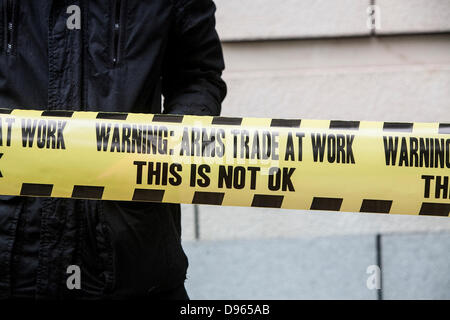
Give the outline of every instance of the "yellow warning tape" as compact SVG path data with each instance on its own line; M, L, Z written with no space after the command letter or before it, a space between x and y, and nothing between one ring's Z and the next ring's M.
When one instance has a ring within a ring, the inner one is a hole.
M449 170L450 166L450 123L405 123L278 119L235 118L91 112L11 110L0 109L0 194L11 195L138 201L280 208L448 216L450 212Z

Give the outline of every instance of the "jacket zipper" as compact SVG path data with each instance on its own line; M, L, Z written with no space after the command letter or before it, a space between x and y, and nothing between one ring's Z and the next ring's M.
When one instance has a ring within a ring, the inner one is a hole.
M14 38L15 26L15 1L13 0L7 0L6 7L6 50L7 54L11 54L14 52L15 48Z
M114 66L118 64L119 64L120 54L120 44L121 28L122 28L121 24L122 0L115 0L113 20L113 24L112 49L112 62Z

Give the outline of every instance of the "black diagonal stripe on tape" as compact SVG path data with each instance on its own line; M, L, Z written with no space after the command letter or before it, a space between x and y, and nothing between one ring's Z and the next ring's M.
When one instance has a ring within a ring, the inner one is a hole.
M383 131L402 132L412 132L413 128L413 123L409 123L393 122L384 122L383 127Z
M310 210L316 210L335 211L339 211L342 204L343 200L342 198L332 198L314 197L311 206Z
M420 215L442 216L449 216L450 212L450 204L436 203L431 203L423 202L419 214Z
M364 199L361 206L360 211L360 212L375 213L389 213L391 209L392 204L393 200L380 200Z
M128 113L119 113L99 112L96 117L97 119L114 120L126 120L128 116Z
M0 160L3 156L3 153L0 153ZM3 176L0 170L0 178L4 177Z
M41 116L52 117L65 117L69 118L72 117L74 112L72 111L54 110L49 110L47 111L43 111L41 115Z
M331 120L330 122L329 129L336 129L355 130L359 130L360 122L361 121L349 121L335 120Z
M195 204L217 205L221 205L222 204L225 193L217 192L204 192L196 191L193 198L192 203Z
M163 190L140 189L135 189L133 196L133 201L141 201L158 202L162 202L164 195L165 191Z
M184 116L182 115L175 115L159 114L155 114L152 121L154 122L158 122L177 123L182 123Z
M258 194L254 195L253 200L251 206L254 207L275 208L281 208L284 197L285 196L273 195L261 195Z
M450 123L440 123L439 126L439 134L450 134Z
M276 127L295 128L299 128L301 124L301 119L272 119L271 122L270 127Z
M72 198L91 199L101 199L103 194L104 188L105 187L93 186L85 186L75 185L73 189L72 196Z
M10 109L0 108L0 114L10 114L12 113L12 109Z
M232 117L214 117L212 121L212 125L241 125L242 121L242 118Z
M50 197L52 192L53 186L52 184L39 184L27 183L23 183L21 189L20 195L23 196L35 196Z

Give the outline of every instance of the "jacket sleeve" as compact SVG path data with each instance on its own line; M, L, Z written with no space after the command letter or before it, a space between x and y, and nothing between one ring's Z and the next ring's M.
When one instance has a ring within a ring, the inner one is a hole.
M226 86L221 77L224 66L223 54L220 41L215 28L215 6L212 0L174 0L174 22L168 44L163 66L162 91L164 98L164 113L200 115L219 115L221 111L221 104L226 94Z

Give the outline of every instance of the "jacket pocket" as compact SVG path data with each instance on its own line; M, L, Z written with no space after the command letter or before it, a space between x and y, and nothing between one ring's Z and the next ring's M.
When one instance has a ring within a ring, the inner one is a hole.
M1 43L2 51L9 55L15 55L17 48L17 40L18 18L19 6L20 0L2 0L2 9L1 38Z
M122 58L125 29L126 11L126 0L112 0L112 10L110 28L111 32L110 49L110 54L112 66L114 67L120 64Z

